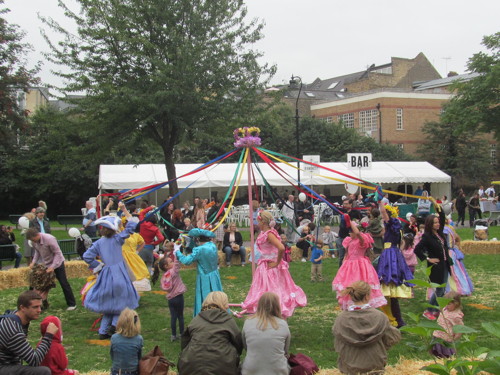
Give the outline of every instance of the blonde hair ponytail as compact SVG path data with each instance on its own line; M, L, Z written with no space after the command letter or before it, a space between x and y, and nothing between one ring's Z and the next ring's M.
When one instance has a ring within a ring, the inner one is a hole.
M368 296L370 296L371 288L369 284L363 281L356 281L346 288L340 292L341 296L349 295L353 302L360 302L364 300Z

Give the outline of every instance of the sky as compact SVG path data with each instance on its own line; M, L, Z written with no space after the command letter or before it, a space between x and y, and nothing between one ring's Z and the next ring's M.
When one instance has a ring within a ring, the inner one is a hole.
M422 51L441 75L445 77L450 70L461 74L465 73L467 60L475 53L485 49L481 44L483 36L500 31L500 1L490 0L412 0L353 0L347 1L331 0L246 0L249 18L257 18L265 22L264 38L253 47L264 53L261 63L277 64L277 72L272 80L273 84L287 83L292 75L300 76L304 83L309 83L318 77L324 79L364 70L372 64L379 65L389 63L392 57L413 58ZM24 41L31 44L36 50L29 54L29 65L42 60L43 66L39 75L43 83L61 85L62 81L50 72L59 68L44 60L42 53L49 49L40 34L40 28L48 29L38 18L37 14L51 17L70 30L75 29L57 5L58 0L5 0L4 6L12 11L4 16L9 23L17 24L26 34ZM63 0L71 9L78 10L77 2L73 0ZM57 41L59 35L49 32L50 39Z

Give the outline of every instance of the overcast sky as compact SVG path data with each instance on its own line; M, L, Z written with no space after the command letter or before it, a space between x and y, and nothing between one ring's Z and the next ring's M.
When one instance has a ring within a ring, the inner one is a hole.
M482 49L481 43L482 37L500 31L500 1L490 0L467 1L463 0L381 0L377 1L361 0L247 0L249 16L265 21L264 39L255 46L264 53L263 62L277 64L278 70L272 83L287 83L293 73L303 78L304 83L312 82L317 77L324 79L363 70L371 64L381 65L390 62L391 57L413 58L422 51L443 77L450 71L465 73L467 59ZM71 25L57 5L57 0L5 0L4 6L12 11L5 16L10 23L14 23L27 33L25 41L33 45L36 51L29 56L32 61L44 60L40 53L48 49L40 34L40 28L44 27L36 15L51 16L67 28ZM59 85L61 81L49 72L55 67L44 62L40 76L43 82ZM75 0L64 0L73 9L77 9Z

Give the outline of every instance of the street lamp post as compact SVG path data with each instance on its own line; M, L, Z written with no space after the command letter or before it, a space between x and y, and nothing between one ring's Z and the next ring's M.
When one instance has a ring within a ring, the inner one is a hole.
M296 88L298 83L300 83L299 89L296 100L295 107L295 111L296 133L296 154L297 158L300 158L299 134L299 113L298 104L302 87L302 80L300 77L292 75L292 76L289 82L290 83L290 87L294 87ZM299 186L300 184L300 163L298 160L297 164L298 170L297 168L298 181Z

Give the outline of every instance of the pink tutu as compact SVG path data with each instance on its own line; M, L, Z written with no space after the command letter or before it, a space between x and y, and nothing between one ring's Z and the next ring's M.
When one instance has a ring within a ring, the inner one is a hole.
M295 284L289 272L289 265L283 259L278 266L268 270L267 263L271 260L260 259L253 278L252 284L242 307L246 312L251 314L256 312L259 299L263 293L268 292L276 293L280 299L282 315L285 319L293 315L294 309L298 306L302 307L307 305L307 297L301 288Z
M337 293L337 299L342 309L345 310L353 303L349 295L342 297L339 293L356 281L364 281L370 285L371 291L369 303L371 307L376 308L388 304L380 289L380 284L378 275L375 269L371 263L368 257L364 256L366 250L370 247L373 242L370 236L366 234L361 234L365 239L363 247L357 239L354 240L349 237L342 242L347 251L347 255L336 275L332 283L332 287Z

